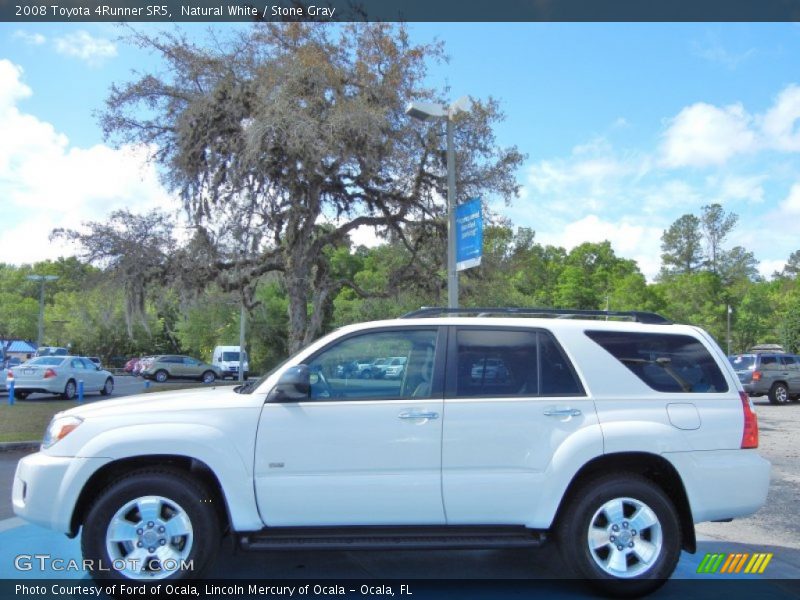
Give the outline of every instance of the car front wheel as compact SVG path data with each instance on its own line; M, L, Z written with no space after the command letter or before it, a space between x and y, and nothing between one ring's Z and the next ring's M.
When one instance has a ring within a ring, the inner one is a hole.
M208 384L212 383L216 380L216 376L214 372L212 371L207 371L202 374L201 378L202 382Z
M166 382L168 378L168 374L165 370L160 370L155 373L154 377L157 382L161 383Z
M672 502L662 489L648 479L634 474L608 476L595 479L579 489L571 498L559 520L557 535L560 549L567 565L575 569L580 575L601 592L618 596L640 596L650 593L660 587L672 574L679 559L681 547L681 533L679 519Z
M85 518L81 544L84 559L97 567L91 576L102 579L135 579L149 581L165 579L188 579L198 577L212 562L220 541L220 526L210 498L204 487L192 477L177 470L152 468L136 471L118 480L103 490Z

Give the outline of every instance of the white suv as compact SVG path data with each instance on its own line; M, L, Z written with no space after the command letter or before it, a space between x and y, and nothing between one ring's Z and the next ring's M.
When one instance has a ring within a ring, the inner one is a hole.
M81 550L97 569L95 576L146 579L197 576L213 561L222 533L231 532L245 549L316 548L485 548L533 546L554 537L570 567L608 593L643 594L655 589L674 571L681 549L695 552L694 522L737 518L754 512L766 502L770 465L757 454L758 430L752 404L722 351L707 333L695 327L672 324L655 314L504 309L423 309L400 319L347 326L313 343L263 379L235 389L190 390L94 403L57 414L50 425L41 452L20 460L12 492L17 515L75 537L82 528ZM400 379L343 377L342 364L386 356L406 357Z

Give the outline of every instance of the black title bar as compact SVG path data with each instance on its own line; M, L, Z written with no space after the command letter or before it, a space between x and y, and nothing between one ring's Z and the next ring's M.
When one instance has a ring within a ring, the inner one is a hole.
M318 2L303 0L92 0L0 0L0 22L223 22L292 21L323 22L374 21L439 22L740 22L787 22L800 20L800 0L488 0L322 0Z

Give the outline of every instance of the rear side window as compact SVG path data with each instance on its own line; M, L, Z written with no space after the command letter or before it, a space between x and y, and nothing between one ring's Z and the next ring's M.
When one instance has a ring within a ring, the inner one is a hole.
M678 392L711 393L728 391L728 385L715 360L701 343L692 336L650 333L600 331L586 331L586 335L597 343L622 363L641 380L654 390L661 392Z
M449 395L460 397L517 397L575 395L585 395L569 362L554 340L544 332L501 329L463 329L457 330L456 341L456 359L455 390L448 384Z

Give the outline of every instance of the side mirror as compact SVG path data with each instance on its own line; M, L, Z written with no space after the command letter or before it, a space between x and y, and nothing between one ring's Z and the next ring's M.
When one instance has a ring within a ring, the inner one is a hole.
M289 368L282 374L274 388L270 392L267 397L267 402L293 402L307 400L310 396L311 383L310 382L310 372L308 366L304 365L299 365Z

